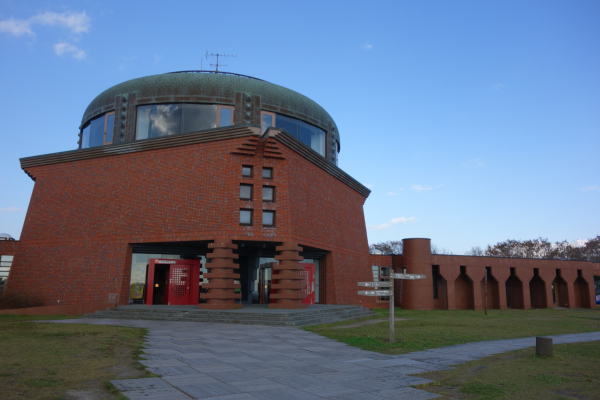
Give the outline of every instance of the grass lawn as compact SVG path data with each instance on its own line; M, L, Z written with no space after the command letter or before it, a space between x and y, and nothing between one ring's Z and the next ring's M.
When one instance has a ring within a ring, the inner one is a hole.
M598 371L598 363L600 359L600 342L594 342L554 345L554 356L546 358L537 356L534 347L502 354L459 365L455 369L417 375L435 381L434 383L418 386L418 388L433 392L449 398L472 399L565 399L591 400L600 398L600 375Z
M119 399L119 394L110 388L109 380L143 377L148 375L136 361L141 349L146 331L141 329L93 325L36 323L30 321L46 319L61 319L57 317L39 317L0 315L0 388L2 388L1 399L57 399L78 398L84 395L99 399Z
M306 327L303 329L367 350L390 354L398 354L470 342L558 334L600 331L600 308L594 309L540 309L518 310L489 310L487 317L483 311L464 310L442 311L411 311L395 309L395 318L404 318L408 320L395 322L395 343L389 343L389 309L377 309L375 318L381 318L386 320L376 324L350 328L334 329L349 323L347 321Z

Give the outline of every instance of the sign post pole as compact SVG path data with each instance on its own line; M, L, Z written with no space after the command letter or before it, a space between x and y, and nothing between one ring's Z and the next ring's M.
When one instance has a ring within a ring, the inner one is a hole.
M425 279L426 275L417 274L395 273L390 267L390 272L389 281L383 282L357 282L358 286L372 288L375 290L366 290L358 291L358 295L383 297L384 296L389 296L390 327L390 342L394 343L395 339L394 328L395 328L394 301L394 283L395 279L409 279L407 280ZM389 290L379 290L379 288L389 288Z
M390 271L390 281L391 283L389 301L390 323L390 343L394 343L395 339L395 329L394 306L394 272L392 268Z

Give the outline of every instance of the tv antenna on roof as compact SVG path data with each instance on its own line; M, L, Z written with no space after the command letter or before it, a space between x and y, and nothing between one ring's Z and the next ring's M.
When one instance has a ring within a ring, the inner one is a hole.
M219 66L228 66L223 64L219 64L219 57L237 57L236 55L232 55L216 53L208 53L208 51L206 51L205 56L208 60L209 55L211 57L216 57L216 63L214 64L210 64L211 67L215 67L215 72L219 72Z

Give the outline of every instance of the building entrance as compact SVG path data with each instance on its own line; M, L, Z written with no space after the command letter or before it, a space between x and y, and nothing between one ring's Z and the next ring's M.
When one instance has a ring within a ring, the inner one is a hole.
M148 305L156 305L160 304L169 305L197 305L199 298L199 290L200 260L162 259L150 259L147 274L147 289L145 303Z

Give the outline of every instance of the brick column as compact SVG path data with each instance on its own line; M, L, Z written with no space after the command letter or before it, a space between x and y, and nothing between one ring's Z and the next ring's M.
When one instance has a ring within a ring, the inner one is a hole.
M455 282L460 274L460 266L454 265L440 265L440 273L446 281L447 289L447 310L456 310L456 297Z
M208 245L214 251L205 256L211 261L205 264L209 272L205 273L204 277L209 279L209 283L204 284L202 287L208 289L208 293L201 294L201 298L207 299L207 303L198 305L200 309L216 309L221 310L242 308L242 304L236 304L235 300L241 298L241 293L235 293L234 289L239 289L242 285L234 283L234 279L239 279L240 275L233 272L238 266L233 262L240 257L232 252L239 247L232 243L231 239L217 239Z
M274 282L271 287L276 293L271 293L270 298L276 301L269 304L269 308L282 309L301 309L309 306L301 302L306 296L302 291L305 286L304 278L302 274L303 268L299 262L304 259L299 254L302 249L297 242L289 241L291 242L284 242L281 246L277 246L276 250L281 253L274 258L280 262L274 265L272 278Z
M506 282L510 276L510 267L498 266L492 266L491 271L492 275L497 279L498 283L498 287L499 303L500 309L508 309L507 303L506 288Z
M563 268L561 271L561 275L567 284L568 296L568 308L575 308L577 303L575 299L575 282L577 278L577 271L572 269Z
M466 265L466 272L469 277L473 283L473 304L475 310L484 310L484 297L483 282L485 275L485 267L477 266L472 266Z
M546 307L550 308L554 307L554 301L552 287L553 282L556 276L556 273L555 269L549 268L540 268L539 271L540 278L544 281L546 296Z

